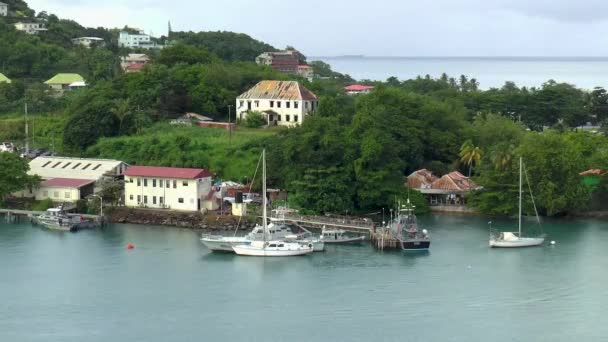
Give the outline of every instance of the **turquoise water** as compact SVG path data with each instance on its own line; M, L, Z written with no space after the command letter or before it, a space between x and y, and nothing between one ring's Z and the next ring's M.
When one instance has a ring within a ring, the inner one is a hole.
M254 258L210 254L199 242L197 233L183 229L126 225L114 225L101 230L66 233L44 230L25 224L0 224L0 341L389 341L597 341L608 336L604 309L608 302L608 223L592 220L548 222L545 228L556 245L516 250L490 250L487 246L487 221L480 218L435 216L420 219L433 235L432 250L426 254L379 253L368 246L330 246L325 253L293 258ZM125 250L126 243L135 244L135 250Z
M501 87L507 81L513 81L519 86L538 87L548 80L553 79L557 81L570 83L585 89L592 89L597 86L608 87L608 58L586 58L582 57L560 58L529 58L501 57L486 58L470 57L452 58L396 57L392 58L383 57L348 58L332 57L314 57L310 60L322 60L330 64L334 70L347 74L356 79L385 80L392 76L405 80L428 74L434 77L440 77L443 72L458 79L461 74L478 80L482 89L487 89L493 87Z

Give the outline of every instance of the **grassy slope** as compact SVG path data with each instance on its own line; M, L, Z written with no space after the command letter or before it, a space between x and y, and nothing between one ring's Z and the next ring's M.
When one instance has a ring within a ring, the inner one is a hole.
M166 124L158 124L146 130L139 135L113 138L103 138L98 143L87 150L86 156L118 159L130 164L183 167L199 167L206 168L215 173L219 178L243 181L252 177L259 157L261 143L265 137L275 134L281 128L271 129L248 129L239 127L233 134L231 145L228 131L215 128L177 127ZM185 148L180 151L180 140Z

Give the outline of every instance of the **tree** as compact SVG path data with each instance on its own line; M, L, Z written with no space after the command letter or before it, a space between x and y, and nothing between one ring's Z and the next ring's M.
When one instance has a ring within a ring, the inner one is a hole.
M264 114L261 113L257 111L253 111L248 113L243 121L245 126L251 128L258 128L263 126L267 124L265 117L264 119Z
M124 186L124 182L118 180L113 178L105 178L100 182L99 186L101 190L100 193L101 197L104 199L104 203L108 203L114 206L118 205L118 201L119 201L123 193Z
M173 66L177 64L184 64L188 65L201 64L208 64L217 61L219 59L203 47L197 47L181 43L177 43L162 50L158 59L159 63L169 66Z
M459 154L461 162L468 166L469 169L468 174L469 178L471 176L471 172L473 165L478 165L481 160L482 156L482 152L480 148L476 146L474 146L472 140L466 140L462 145L460 149L460 153Z
M37 176L31 176L27 174L29 166L26 160L20 158L15 154L4 152L0 152L0 178L0 203L9 195L14 192L34 187L40 182L40 178Z
M114 102L114 105L111 111L116 117L119 121L118 135L122 134L123 128L123 123L126 117L130 114L131 110L129 101L124 99L119 99Z

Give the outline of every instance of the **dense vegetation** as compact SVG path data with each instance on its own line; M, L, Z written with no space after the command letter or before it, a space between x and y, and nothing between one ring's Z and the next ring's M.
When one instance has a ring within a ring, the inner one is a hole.
M600 134L608 124L608 93L602 88L585 91L568 84L549 81L538 88L519 87L509 82L499 89L479 90L476 79L441 77L435 80L427 76L403 81L392 77L384 82L369 82L377 87L370 95L347 96L342 88L353 80L336 72L323 62L311 62L319 78L311 82L299 80L320 97L320 109L299 127L291 129L247 129L242 126L259 127L259 118L254 115L237 130L231 140L227 131L168 126L167 121L189 111L224 120L236 96L261 79L299 79L255 64L253 60L257 54L275 48L244 35L227 32L172 32L170 47L152 55L154 63L138 73L124 75L118 65L120 56L131 51L116 47L116 30L84 28L76 23L40 12L36 19L47 23L49 31L38 36L29 36L13 30L10 19L0 19L0 70L15 82L0 85L0 139L23 141L23 120L19 114L27 100L32 116L35 143L65 154L121 159L131 164L207 167L221 178L243 181L252 176L261 148L268 148L269 176L273 186L288 189L293 204L315 212L353 212L389 206L396 198L405 198L404 176L424 166L439 176L454 169L470 175L486 189L469 196L470 204L486 214L513 214L517 203L517 163L519 156L524 156L532 188L542 214L555 215L587 209L594 192L604 192L604 185L592 189L583 185L578 173L592 167L608 169L607 137L575 128L588 122L601 126ZM41 82L57 72L79 72L87 79L88 87L59 98L49 97ZM107 38L108 46L89 49L72 46L68 39L83 35L95 35ZM410 193L411 197L422 207L423 199L418 193ZM20 16L34 16L33 12L22 10ZM527 199L527 213L532 210Z

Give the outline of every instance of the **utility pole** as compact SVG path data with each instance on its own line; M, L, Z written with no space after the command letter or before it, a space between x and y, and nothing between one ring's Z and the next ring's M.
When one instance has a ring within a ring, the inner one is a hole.
M27 102L26 102L24 107L25 119L25 155L28 156L29 154L29 145L28 118L28 109Z
M232 109L233 105L228 105L229 113L229 122L228 120L229 126L229 145L231 145L232 128L231 121L231 107Z

